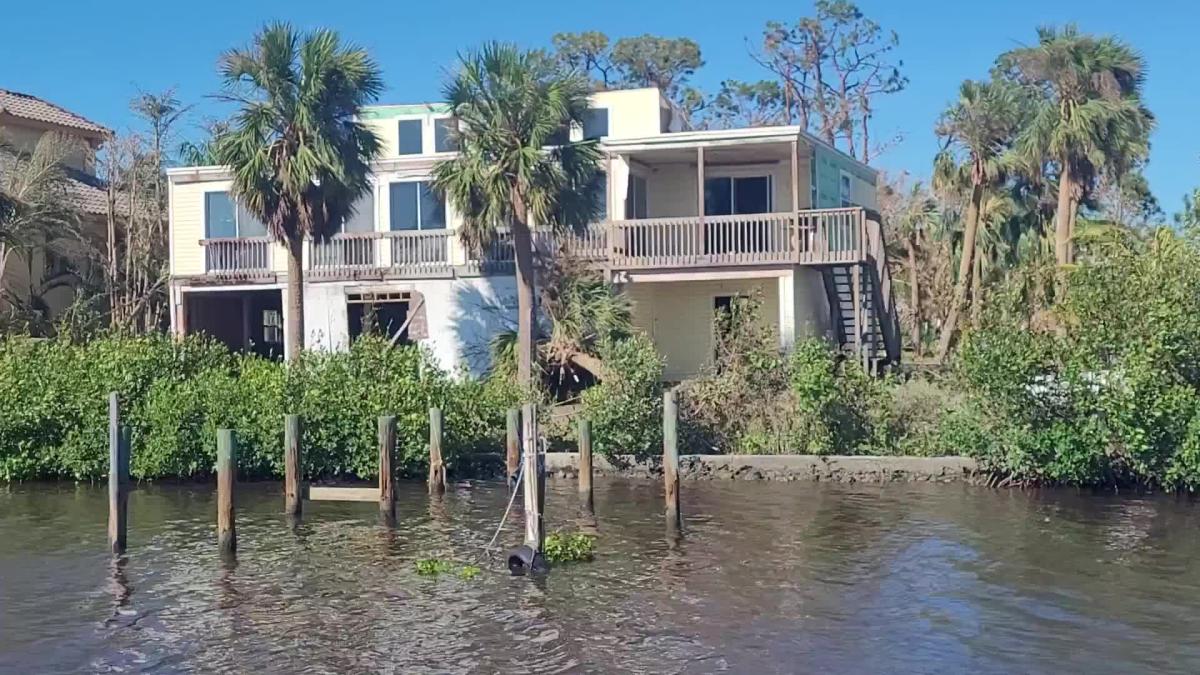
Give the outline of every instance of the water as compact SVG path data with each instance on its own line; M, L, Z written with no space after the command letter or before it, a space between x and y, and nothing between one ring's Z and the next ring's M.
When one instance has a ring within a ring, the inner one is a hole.
M546 579L511 578L495 560L474 580L418 577L412 561L435 556L469 562L491 536L506 497L500 484L459 485L440 502L431 503L418 484L402 484L396 529L380 526L374 504L306 503L304 522L292 530L284 520L278 484L239 485L237 561L222 561L215 548L213 491L207 485L140 488L130 499L130 553L114 563L105 552L106 492L96 487L20 485L0 489L0 672L498 672L770 673L775 672L1089 672L1200 672L1200 506L1172 498L1099 496L1068 491L1023 492L940 485L851 486L802 483L689 482L682 485L687 532L680 542L666 536L656 483L600 479L596 489L600 556L594 563L556 567ZM550 481L549 527L576 526L573 484ZM521 539L515 522L501 541Z

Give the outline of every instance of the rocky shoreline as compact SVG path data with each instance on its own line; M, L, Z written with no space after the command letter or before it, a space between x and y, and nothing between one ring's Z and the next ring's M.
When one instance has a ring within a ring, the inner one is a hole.
M732 480L821 481L849 483L927 482L982 482L983 474L975 459L963 457L820 456L814 455L682 455L680 459L680 478L686 480ZM613 461L597 455L594 459L594 474L641 478L661 477L661 468L656 460L637 462L631 457ZM573 452L553 452L547 454L547 472L549 476L574 477L578 472L578 454Z

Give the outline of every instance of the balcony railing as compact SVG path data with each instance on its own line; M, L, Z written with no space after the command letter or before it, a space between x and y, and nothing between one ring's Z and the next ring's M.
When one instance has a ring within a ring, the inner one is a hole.
M376 271L417 276L445 272L450 269L450 241L452 233L446 230L354 233L338 234L312 247L310 267L315 273L332 276L354 276Z
M593 225L582 232L556 236L548 230L534 230L533 243L539 255L556 255L561 251L612 270L664 270L682 268L798 264L812 265L853 263L867 260L866 217L862 208L843 208L780 213L622 220ZM354 277L375 275L430 276L449 274L456 265L454 251L461 249L453 230L337 234L309 249L309 267L318 277ZM248 276L271 271L271 244L267 238L204 239L206 273L221 276ZM512 234L506 230L497 233L481 254L459 253L458 262L477 274L511 272L514 261Z
M250 277L264 275L271 270L271 240L267 237L252 237L250 238L216 238L201 240L200 244L204 250L205 272L210 275L224 277Z

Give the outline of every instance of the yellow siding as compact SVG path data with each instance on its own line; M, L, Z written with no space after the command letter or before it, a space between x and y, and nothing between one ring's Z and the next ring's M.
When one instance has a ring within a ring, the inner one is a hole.
M714 348L712 329L714 310L714 299L718 296L760 294L763 303L761 320L778 334L778 281L774 278L715 281L661 282L631 283L626 290L633 304L634 324L649 334L666 363L664 379L675 381L696 375L711 360Z
M207 181L209 182L173 183L171 187L171 273L177 276L200 275L205 273L204 251L199 242L205 237L204 210L204 192L227 190L229 186L229 181Z
M678 163L655 165L651 171L635 168L633 172L647 179L647 210L649 218L693 216L698 215L697 185L698 181L695 165ZM754 176L771 175L773 184L773 212L791 211L791 197L790 166L772 163L754 166L723 167L718 165L705 168L705 176L710 178L728 176ZM807 205L810 187L805 176L807 170L801 169L800 200L802 207Z
M592 96L592 105L599 108L608 108L609 139L645 137L661 133L661 95L657 89L649 88L620 90L598 92Z

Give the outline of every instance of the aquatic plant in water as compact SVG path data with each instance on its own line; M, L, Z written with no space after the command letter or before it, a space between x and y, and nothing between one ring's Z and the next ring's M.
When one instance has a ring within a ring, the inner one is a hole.
M543 553L548 561L555 563L589 561L593 559L595 550L595 537L584 533L560 533L549 534L545 540Z

